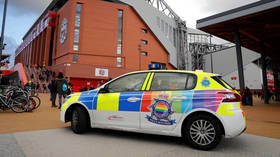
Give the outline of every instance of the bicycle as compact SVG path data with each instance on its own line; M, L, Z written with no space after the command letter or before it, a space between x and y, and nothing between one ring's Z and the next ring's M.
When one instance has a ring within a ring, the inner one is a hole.
M29 112L35 109L39 108L40 104L41 106L41 101L39 97L37 96L32 95L31 92L28 91L28 90L13 86L10 86L9 88L8 86L7 93L12 92L13 92L17 95L21 95L27 98L28 101L29 99L29 107L27 111L28 112Z
M41 99L37 96L29 96L30 103L31 102L32 102L34 106L33 110L36 109L38 109L41 104ZM34 104L35 102L35 106Z
M9 94L5 95L0 94L0 100L1 104L0 105L0 109L4 111L11 109L13 111L17 113L21 113L26 111L28 109L29 105L28 101L25 97L21 96L14 95L14 93L7 93Z

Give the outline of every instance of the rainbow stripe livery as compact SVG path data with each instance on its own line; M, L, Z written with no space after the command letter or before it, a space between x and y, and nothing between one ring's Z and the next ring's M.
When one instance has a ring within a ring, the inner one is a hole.
M144 71L126 74L115 79L95 90L74 94L68 97L61 109L61 120L64 122L72 121L72 128L75 133L81 133L86 126L82 126L89 123L81 121L77 121L77 119L87 119L92 127L113 129L164 135L187 137L193 147L206 149L211 148L217 145L222 135L228 138L237 136L245 130L246 126L244 113L241 108L240 95L229 86L216 75L202 72L180 71ZM216 140L218 142L212 143Z

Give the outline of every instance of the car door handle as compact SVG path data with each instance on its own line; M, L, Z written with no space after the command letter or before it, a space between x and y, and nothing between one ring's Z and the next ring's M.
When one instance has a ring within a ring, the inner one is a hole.
M187 100L187 97L185 96L176 96L172 97L172 100L176 101L180 101Z
M135 97L131 97L126 100L129 102L136 102L142 100L139 98Z

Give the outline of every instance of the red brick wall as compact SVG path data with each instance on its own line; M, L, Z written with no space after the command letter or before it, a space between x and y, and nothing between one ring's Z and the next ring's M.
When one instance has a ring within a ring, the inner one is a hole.
M54 43L52 61L53 59L53 65L52 69L65 72L66 75L70 77L81 78L93 78L100 79L95 77L95 68L104 68L109 69L109 77L113 78L127 72L139 70L147 70L150 63L155 62L165 63L168 69L175 69L168 62L168 53L133 8L127 5L102 1L100 0L70 0L58 12L58 16L55 23L55 32L54 39L50 41ZM74 33L74 28L76 7L76 3L82 3L81 22L80 32L79 51L73 51ZM117 56L118 23L118 10L123 10L123 47L121 56ZM68 19L67 38L63 44L59 42L61 25L64 18ZM33 60L38 59L41 63L48 59L48 54L43 54L44 60L38 58L38 53L33 53L32 56ZM50 38L50 28L48 32L40 37L46 39L40 41L45 41L46 44ZM122 57L123 64L122 68L117 68L117 57ZM40 49L38 46L39 42L35 39L32 46L33 51ZM78 53L78 63L72 63L73 55ZM144 56L140 55L140 50L148 52L148 56ZM148 45L141 45L141 40L148 40ZM148 30L148 34L142 33L142 27ZM43 50L48 51L50 47L46 46L41 48ZM16 58L17 61L21 61L22 54ZM71 64L70 68L65 66L66 63Z

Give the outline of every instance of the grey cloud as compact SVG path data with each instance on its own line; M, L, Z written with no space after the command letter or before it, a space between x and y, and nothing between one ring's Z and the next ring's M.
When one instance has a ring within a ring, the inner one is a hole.
M12 66L14 63L15 55L14 53L16 49L18 46L15 39L14 38L9 36L5 36L4 43L8 45L5 46L5 50L3 52L4 54L8 54L12 55L10 57L10 65L8 66Z
M8 3L8 13L15 15L19 16L17 15L30 14L38 14L42 13L45 8L50 4L51 0L9 0ZM2 9L4 2L4 0L0 0L0 4L1 9Z
M202 10L211 14L214 14L229 10L234 8L242 6L248 4L258 1L259 0L197 0L197 3L200 4L201 4Z
M13 53L13 52L9 50L15 50L17 47L18 46L16 40L12 37L8 36L5 36L4 43L8 44L6 45L5 50L6 52Z

